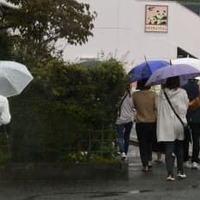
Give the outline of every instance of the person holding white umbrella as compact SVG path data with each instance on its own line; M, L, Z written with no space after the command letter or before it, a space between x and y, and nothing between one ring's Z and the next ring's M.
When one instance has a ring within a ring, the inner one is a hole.
M7 98L1 95L0 96L0 127L1 125L5 125L9 123L10 123L11 119L11 116L9 107L9 103Z
M11 116L10 111L8 97L19 95L33 79L33 77L25 65L22 64L14 61L10 61L0 60L0 132L6 133L6 130L4 126L5 125L11 122ZM6 134L6 138L8 139L8 137Z
M4 151L5 151L5 143L3 142L6 142L6 147L10 148L7 146L9 143L9 138L7 134L7 126L4 126L8 124L9 124L11 120L11 116L10 112L9 103L7 97L5 97L1 95L0 96L0 131L1 135L0 140L1 138L0 145L0 149ZM4 144L4 146L2 149L1 144Z
M29 71L26 66L20 63L13 61L8 61L0 60L0 126L3 125L10 123L11 119L11 116L9 107L9 103L7 97L11 97L17 95L19 95L25 88L33 79L32 75Z
M7 97L11 97L17 95L19 95L25 88L33 79L32 75L28 70L25 65L22 64L14 61L1 61L0 59L0 126L6 124L10 123L11 119L11 116L9 107L9 103Z

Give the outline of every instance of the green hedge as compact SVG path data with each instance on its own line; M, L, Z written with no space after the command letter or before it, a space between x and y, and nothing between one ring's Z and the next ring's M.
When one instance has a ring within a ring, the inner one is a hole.
M25 90L21 95L9 99L12 116L12 121L10 125L10 134L9 139L11 146L11 151L12 161L17 162L58 162L81 161L88 161L92 158L105 157L111 158L113 149L112 142L115 136L115 126L114 122L116 115L116 105L123 92L124 87L125 73L122 64L114 60L100 62L96 65L92 66L77 64L63 64L62 62L52 61L37 70L34 75L35 79Z

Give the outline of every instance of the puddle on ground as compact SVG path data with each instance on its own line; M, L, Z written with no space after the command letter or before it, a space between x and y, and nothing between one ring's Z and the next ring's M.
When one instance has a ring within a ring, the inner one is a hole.
M100 193L90 196L90 198L101 198L108 197L112 197L116 196L115 197L124 195L128 194L126 195L131 194L135 194L144 193L153 192L153 190L131 190L133 191L119 192L110 192Z
M126 192L104 192L106 193L101 193L95 194L90 196L90 198L98 198L109 197L120 196L128 193Z
M199 185L190 185L189 187L194 189L199 188Z

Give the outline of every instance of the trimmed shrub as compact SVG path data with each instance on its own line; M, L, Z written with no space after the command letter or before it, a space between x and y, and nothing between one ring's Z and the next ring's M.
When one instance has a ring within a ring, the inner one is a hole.
M116 150L112 143L115 138L115 128L116 106L124 90L124 86L125 72L121 63L114 60L108 60L110 61L100 62L96 65L66 64L56 61L52 61L35 71L34 80L21 95L10 98L10 104L12 116L12 121L10 125L10 137L12 161L19 162L51 162L88 161L100 157L107 158L111 158Z

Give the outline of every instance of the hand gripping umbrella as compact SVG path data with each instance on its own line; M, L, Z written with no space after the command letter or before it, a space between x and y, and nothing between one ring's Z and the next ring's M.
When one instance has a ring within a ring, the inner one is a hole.
M33 79L33 77L26 67L26 66L20 63L13 61L0 61L0 94L6 97L10 97L12 96L19 95L25 88Z

